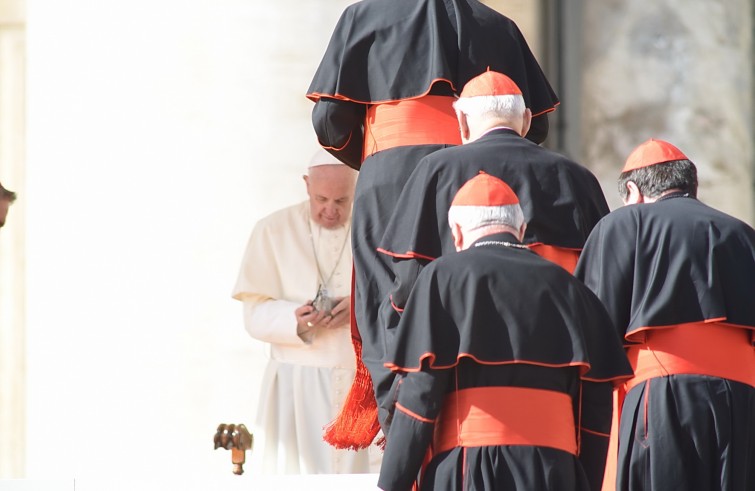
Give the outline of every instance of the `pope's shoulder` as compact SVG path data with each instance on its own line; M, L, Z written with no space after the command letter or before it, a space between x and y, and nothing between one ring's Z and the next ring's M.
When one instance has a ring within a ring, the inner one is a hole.
M308 219L308 202L307 200L276 210L258 220L254 228L260 230L282 225L282 224L289 223L294 220L304 221Z

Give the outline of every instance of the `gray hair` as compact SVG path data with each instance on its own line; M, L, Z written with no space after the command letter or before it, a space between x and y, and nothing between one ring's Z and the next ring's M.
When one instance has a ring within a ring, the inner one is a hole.
M451 206L448 213L448 219L449 225L453 228L454 224L458 225L465 231L469 231L490 226L504 226L509 227L514 230L519 230L524 222L524 218L522 210L519 204L511 204L513 205L495 206Z
M697 197L698 180L696 166L691 161L683 159L648 166L621 173L617 182L619 193L622 199L626 200L629 194L626 184L630 181L635 183L641 193L645 196L652 198L658 197L664 192L671 189L679 189L693 197Z
M495 117L510 121L514 119L521 118L525 111L526 107L523 97L520 95L499 95L497 96L480 96L459 98L454 102L453 106L456 111L474 117Z

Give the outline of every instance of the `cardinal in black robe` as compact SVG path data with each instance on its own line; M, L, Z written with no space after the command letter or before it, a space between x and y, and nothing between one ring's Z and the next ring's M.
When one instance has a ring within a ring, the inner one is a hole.
M589 170L559 154L541 147L521 136L526 133L530 117L518 86L505 74L489 71L473 79L465 87L460 98L455 104L465 144L432 153L423 159L408 180L381 241L380 251L391 261L394 283L381 306L381 326L385 331L386 345L390 346L393 332L419 272L435 258L456 251L447 219L447 212L456 191L480 170L500 178L510 184L520 198L525 220L528 224L523 241L530 249L571 272L576 265L579 254L592 228L609 210L597 179ZM379 417L384 420L386 408L381 404Z
M458 190L448 216L458 253L447 254L433 262L421 272L399 323L386 366L398 374L388 425L387 442L378 484L384 490L408 490L418 478L419 489L478 490L588 490L601 484L606 449L588 437L594 433L607 434L610 425L612 384L631 377L631 370L603 305L595 295L567 271L533 253L521 241L526 226L516 194L501 180L482 172Z
M393 380L382 364L386 347L378 315L380 303L393 283L393 276L388 259L377 252L380 240L404 184L419 160L435 150L461 143L452 102L468 80L488 69L506 73L518 83L534 116L532 128L526 136L539 144L548 134L547 114L555 109L559 102L515 22L475 0L364 0L347 7L339 21L306 96L315 102L312 115L314 129L322 146L348 165L360 170L353 208L354 301L352 330L359 359L357 377L343 412L371 412L370 421L375 421L375 397L382 398ZM360 434L378 432L376 423L364 430L357 413L345 417L327 438L337 446L364 447L371 439ZM375 396L363 393L374 390L366 376L365 366L373 378Z
M603 488L607 490L755 490L755 353L752 342L755 329L755 230L743 222L698 201L696 167L677 147L665 141L650 139L631 153L619 178L619 189L626 206L607 215L594 229L585 246L575 274L602 299L623 342L636 375L616 390L617 420L612 433L612 447Z

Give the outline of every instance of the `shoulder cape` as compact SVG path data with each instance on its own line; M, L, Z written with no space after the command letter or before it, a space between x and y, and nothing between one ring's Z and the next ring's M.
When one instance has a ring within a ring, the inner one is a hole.
M575 275L581 279L601 298L621 336L630 336L645 329L693 322L716 321L755 329L755 232L749 225L714 209L692 198L676 198L654 203L625 206L611 213L596 226L582 253Z
M554 110L559 101L515 23L501 14L475 0L364 0L346 8L336 26L326 51L307 92L309 98L316 102L322 96L366 104L416 98L428 93L435 81L446 81L457 94L467 81L488 69L505 73L515 81L522 91L527 105L535 115Z
M386 366L395 370L416 371L425 363L433 369L452 368L465 356L481 364L525 363L553 367L579 366L585 379L600 381L622 378L632 374L619 339L604 308L596 296L566 271L526 250L488 245L441 257L422 271L408 301L395 335L392 352L388 354ZM514 240L511 235L502 234L488 237L482 240Z
M526 244L538 243L572 249L581 249L593 228L609 209L597 179L588 169L556 153L540 147L508 130L495 130L475 142L434 152L421 161L406 184L381 242L381 251L399 258L422 258L431 260L455 250L447 220L447 212L455 194L462 185L482 170L505 181L516 192L523 210L527 228L524 240Z

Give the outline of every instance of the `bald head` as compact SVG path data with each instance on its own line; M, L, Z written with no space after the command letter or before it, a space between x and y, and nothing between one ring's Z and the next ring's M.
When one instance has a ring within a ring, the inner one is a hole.
M347 223L350 218L357 172L344 164L333 164L317 165L308 169L308 173L304 178L309 198L311 217L318 225L328 229L336 228Z

